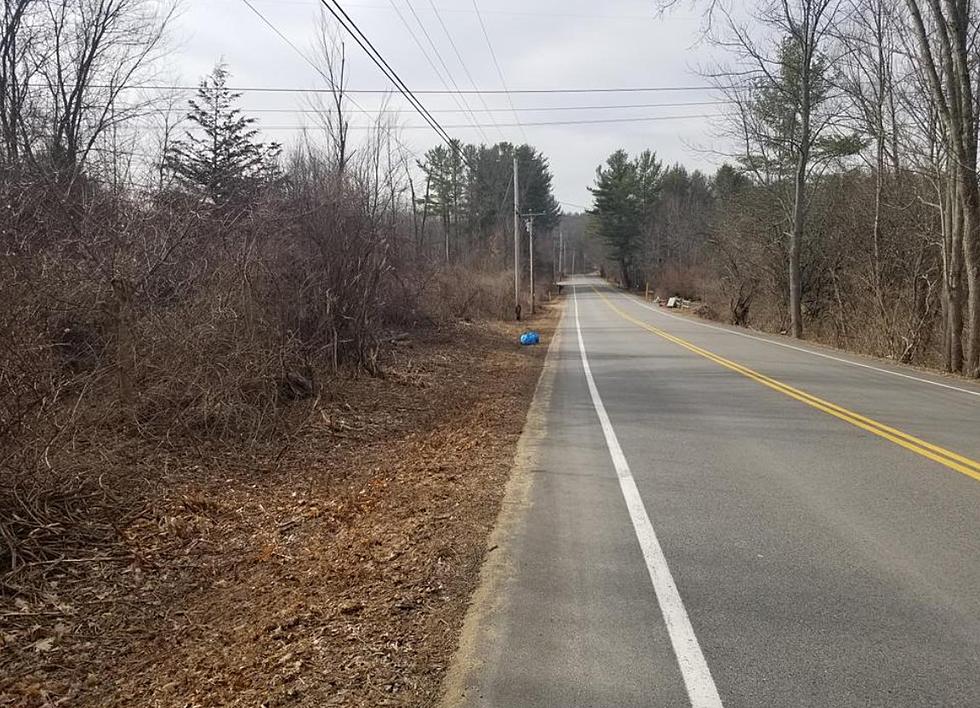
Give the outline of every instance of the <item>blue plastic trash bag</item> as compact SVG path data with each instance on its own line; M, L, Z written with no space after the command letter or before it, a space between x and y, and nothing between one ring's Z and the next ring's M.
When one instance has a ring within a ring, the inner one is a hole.
M534 345L539 344L540 339L538 333L534 331L525 331L520 337L520 341L521 345Z

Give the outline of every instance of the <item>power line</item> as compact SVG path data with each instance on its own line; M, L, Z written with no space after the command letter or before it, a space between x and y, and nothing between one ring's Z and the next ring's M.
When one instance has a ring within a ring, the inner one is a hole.
M320 0L321 4L325 7L360 46L387 78L393 82L398 90L417 110L426 121L440 136L454 152L458 153L465 163L465 158L459 150L457 142L453 140L410 89L405 84L398 75L339 4L336 0L332 0L334 7L326 0Z
M653 122L672 120L695 119L718 117L719 113L655 116L624 118L594 119L513 123L505 123L497 124L503 127L516 127L523 126L530 127L607 124ZM307 125L265 125L257 124L257 128L267 130L310 130L314 127ZM464 129L482 127L490 127L490 124L482 124L462 123L442 126L447 129ZM411 130L428 129L428 125L401 125L399 129ZM372 128L374 126L350 126L351 129L363 130Z
M576 125L601 124L629 123L634 122L654 122L666 120L696 119L717 117L722 114L716 113L709 113L705 114L681 115L656 116L627 118L595 119L560 121L524 122L523 126Z
M627 93L710 91L719 91L724 89L708 85L681 86L631 87L605 88L556 88L534 89L481 89L454 91L427 89L411 91L417 95L443 95L457 93L468 95L485 95L558 94ZM236 86L227 88L232 91L241 92L272 93L330 93L332 89L271 86ZM116 87L106 84L91 84L91 88L114 88L124 90L195 91L200 87L192 85L147 84ZM344 88L345 94L390 94L392 89L356 89ZM36 87L47 87L40 84L30 84Z
M483 14L492 15L537 17L560 18L607 19L639 21L644 20L652 20L656 18L656 13L644 14L617 14L609 13L605 14L570 12L549 12L533 11L499 10L483 10ZM376 4L348 3L349 6L362 10L378 10L391 11L390 6ZM304 6L308 4L308 0L264 0L261 4L294 5ZM473 14L473 10L465 8L443 8L443 12L459 14Z
M326 90L318 90L318 92L334 92L338 88L333 79L327 74L283 33L262 13L255 7L250 0L242 0L249 9L281 39L323 78L327 81L331 88ZM387 134L404 150L408 152L416 159L420 158L417 153L403 144L392 131L388 129ZM370 118L371 114L352 98L348 97L349 101L363 114ZM230 89L237 92L239 89Z
M438 60L456 91L460 99L469 112L472 119L475 123L477 119L469 103L463 94L459 93L460 88L442 55L415 9L411 0L405 0L406 4L425 36L429 44L435 53ZM481 134L487 144L490 141L486 133L481 129Z
M459 88L434 44L428 32L411 4L410 0L405 0L408 7L436 55L446 73L445 78L432 59L414 30L393 0L389 0L391 6L419 49L429 66L445 88L450 91L450 80L458 93ZM455 93L451 93L452 98L461 111L465 113L469 106L464 109L465 98ZM490 142L481 127L480 131L486 142ZM475 125L477 120L470 110L471 120Z
M564 93L624 93L647 92L680 92L705 90L716 91L723 90L718 87L707 85L688 85L684 86L623 87L580 88L513 89L480 89L471 91L463 90L465 94L477 93L486 95L491 94L541 94ZM415 93L424 94L434 94L447 93L446 91L432 90L420 90ZM384 93L384 91L362 89L355 91L361 93Z
M471 0L478 19L480 26L491 56L494 65L504 91L508 92L506 81L498 61L483 18L476 0ZM514 108L513 102L509 91L506 97L511 108ZM521 131L525 143L529 142L522 126ZM512 111L518 124L520 124L520 119L516 111Z
M612 104L577 106L521 107L515 109L507 108L482 109L474 108L470 112L483 113L517 112L555 112L589 110L599 110L678 107L724 105L731 103L728 99L711 101L629 104ZM324 109L257 108L244 110L249 113L322 113ZM394 114L414 113L414 111L402 109L381 109L379 113ZM430 113L461 113L459 109L430 109Z
M466 64L439 10L433 0L429 0L429 4L433 11L447 38L454 53L473 89L477 91L477 85ZM489 108L484 97L481 93L476 93L485 112L490 113L491 120L496 126L496 121ZM505 140L506 136L501 129L497 126L498 131Z

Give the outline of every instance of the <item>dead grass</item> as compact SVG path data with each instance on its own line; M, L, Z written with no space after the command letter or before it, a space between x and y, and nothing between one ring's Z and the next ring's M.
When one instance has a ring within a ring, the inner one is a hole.
M515 324L459 324L401 340L382 377L345 378L325 390L304 427L287 443L244 454L228 445L157 456L144 450L134 464L136 478L124 493L96 487L85 493L106 509L99 544L27 569L45 571L33 594L8 592L0 602L0 706L425 705L433 701L451 655L477 574L546 346L520 349ZM535 323L550 340L555 312Z

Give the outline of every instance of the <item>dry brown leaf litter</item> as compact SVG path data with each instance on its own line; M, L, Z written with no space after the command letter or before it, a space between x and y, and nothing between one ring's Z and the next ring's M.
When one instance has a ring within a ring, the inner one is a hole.
M515 324L468 325L423 335L402 343L384 378L357 378L336 386L320 404L301 434L268 459L242 459L231 451L189 451L186 461L157 471L160 482L140 490L144 504L117 519L114 542L73 549L78 557L63 557L36 593L7 593L0 605L0 705L159 706L332 706L426 705L433 701L456 643L468 596L472 591L546 347L518 348ZM535 322L549 341L554 314Z

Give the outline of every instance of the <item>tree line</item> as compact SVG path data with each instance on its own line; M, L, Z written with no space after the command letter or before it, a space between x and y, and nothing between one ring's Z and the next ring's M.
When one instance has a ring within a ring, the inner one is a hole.
M441 236L444 260L469 263L474 259L490 258L503 266L510 262L513 247L511 243L513 211L513 161L516 156L518 168L518 204L522 212L542 214L536 220L536 227L548 233L558 226L561 210L553 192L551 171L547 158L531 146L503 142L492 145L463 144L455 140L451 145L440 145L428 150L418 164L425 178L422 193L416 195L417 233L420 244ZM522 232L522 249L526 255L530 245ZM436 233L427 236L427 227Z
M710 177L687 173L683 186L672 183L662 166L658 174L647 157L616 154L600 169L594 189L596 230L604 239L626 285L642 278L704 297L726 320L824 340L909 362L923 362L972 376L980 375L980 189L977 172L977 86L980 79L980 51L975 41L980 18L973 3L928 3L917 0L795 0L791 2L760 2L749 8L712 2L707 11L710 38L729 58L705 71L727 105L718 125L729 148L728 163ZM686 198L700 204L693 212L677 211ZM622 190L635 192L638 201L623 204Z

